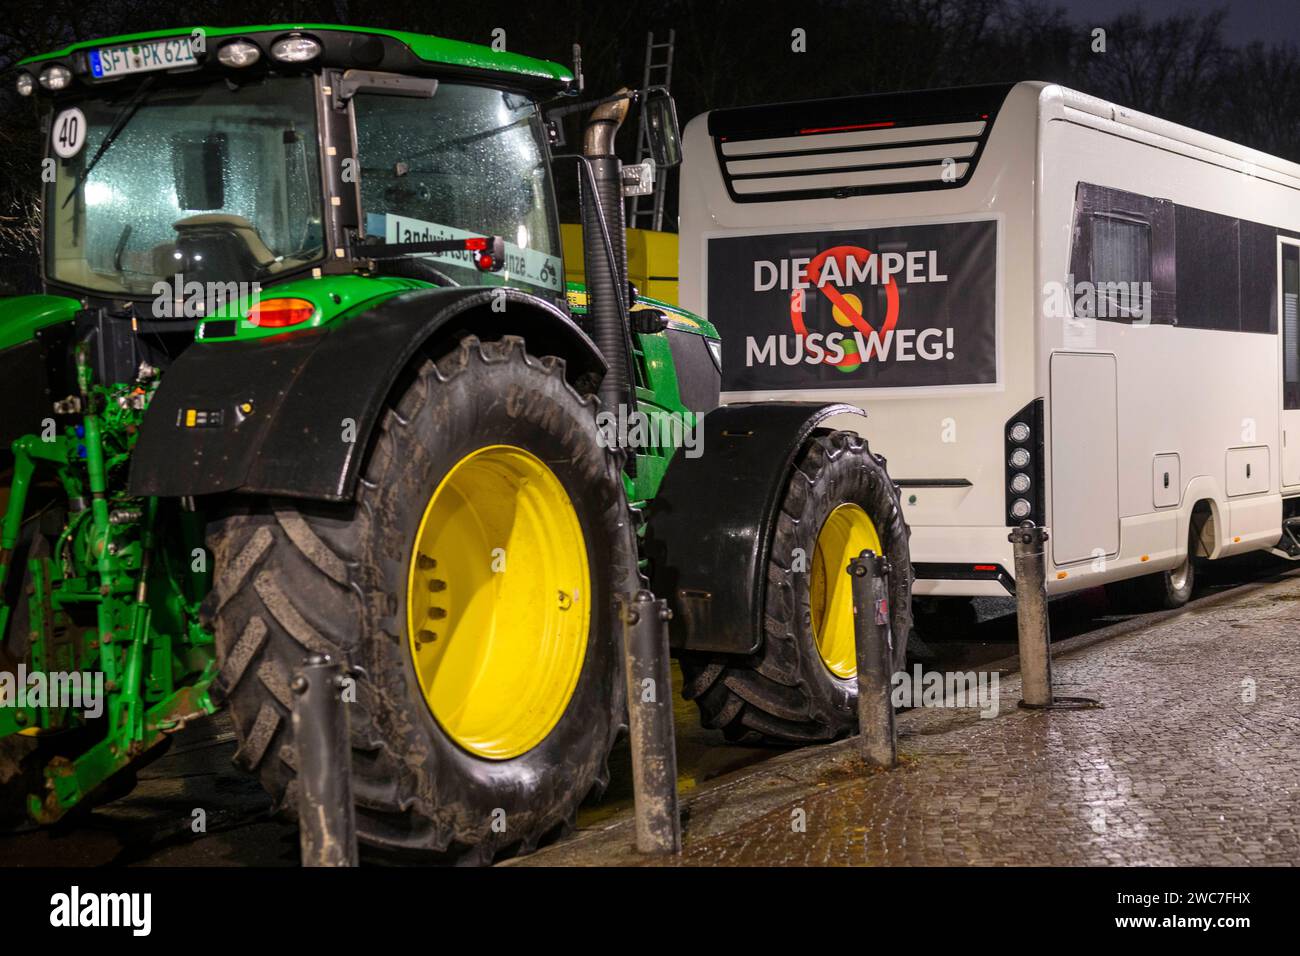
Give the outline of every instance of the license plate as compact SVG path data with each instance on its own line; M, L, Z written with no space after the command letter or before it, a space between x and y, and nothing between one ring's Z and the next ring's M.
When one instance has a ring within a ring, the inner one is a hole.
M194 65L197 61L191 46L191 39L188 35L133 44L92 49L89 58L92 75L98 79L112 78L124 75L190 65Z

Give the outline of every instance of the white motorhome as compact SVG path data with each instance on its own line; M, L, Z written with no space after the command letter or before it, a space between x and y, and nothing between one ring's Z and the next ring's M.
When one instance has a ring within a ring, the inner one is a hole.
M1192 555L1215 559L1260 548L1300 557L1288 519L1300 513L1300 166L1055 85L1023 84L853 97L713 111L687 125L681 188L681 301L719 326L723 341L724 400L845 400L868 410L867 437L902 487L918 596L1005 596L1015 589L1008 528L1028 519L1049 528L1047 584L1052 594L1130 579L1158 603L1176 607L1191 593Z

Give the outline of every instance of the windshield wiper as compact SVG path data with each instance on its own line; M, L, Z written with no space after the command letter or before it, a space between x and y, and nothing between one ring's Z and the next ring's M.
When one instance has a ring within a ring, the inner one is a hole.
M78 194L91 173L113 142L130 121L142 104L146 95L156 80L157 73L145 79L130 99L119 112L93 156L74 183L72 188L61 207L65 208L70 200Z

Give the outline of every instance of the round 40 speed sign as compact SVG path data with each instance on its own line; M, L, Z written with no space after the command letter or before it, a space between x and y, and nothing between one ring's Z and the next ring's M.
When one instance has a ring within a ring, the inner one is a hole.
M56 116L52 125L52 144L55 155L67 160L77 155L83 147L86 136L86 119L81 110L75 107L63 110Z

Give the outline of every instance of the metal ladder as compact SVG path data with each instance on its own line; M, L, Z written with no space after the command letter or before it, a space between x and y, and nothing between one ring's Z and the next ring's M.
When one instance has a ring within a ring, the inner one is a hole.
M669 29L667 42L656 42L653 30L647 33L645 60L642 89L655 85L669 89L672 75L675 39L675 29ZM627 223L629 228L645 227L643 220L649 219L651 229L662 230L665 198L664 181L656 177L653 192L643 196L630 197L627 201ZM650 140L645 111L641 110L638 127L637 162L645 162L650 156Z

